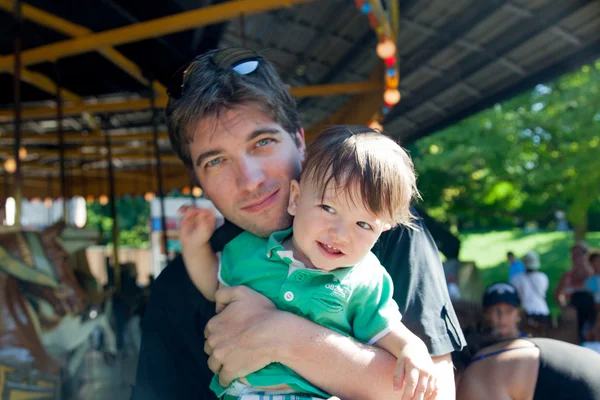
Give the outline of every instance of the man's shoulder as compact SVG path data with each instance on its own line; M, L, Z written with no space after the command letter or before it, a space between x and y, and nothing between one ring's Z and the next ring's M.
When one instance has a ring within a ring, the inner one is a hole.
M179 308L182 303L194 303L197 298L202 296L193 284L187 272L182 256L180 254L168 263L156 279L151 288L153 297L159 301L162 306L170 309L174 307Z

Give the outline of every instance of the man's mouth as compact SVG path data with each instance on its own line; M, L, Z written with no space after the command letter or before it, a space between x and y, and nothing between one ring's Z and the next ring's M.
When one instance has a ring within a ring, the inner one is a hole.
M271 206L275 201L279 192L279 188L273 192L254 201L250 204L243 207L242 208L243 211L253 213L259 212Z

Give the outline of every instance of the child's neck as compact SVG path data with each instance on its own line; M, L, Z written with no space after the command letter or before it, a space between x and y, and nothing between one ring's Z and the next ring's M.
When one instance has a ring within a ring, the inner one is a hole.
M304 254L299 248L297 244L293 235L289 237L282 242L282 246L283 246L285 250L289 250L292 251L294 258L298 261L304 264L307 269L316 269L308 257L304 255Z

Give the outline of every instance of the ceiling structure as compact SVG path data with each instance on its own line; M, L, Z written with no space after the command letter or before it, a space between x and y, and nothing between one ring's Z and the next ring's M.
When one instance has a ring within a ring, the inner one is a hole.
M146 2L131 0L60 1L28 0L22 3L22 106L21 142L28 152L23 161L24 196L59 196L59 157L56 112L58 86L62 100L67 193L99 195L108 191L105 132L110 138L118 195L156 190L151 98L154 94L157 109L166 104L165 89L173 73L194 56L212 48L243 45L257 49L274 64L298 101L301 119L310 136L326 123L367 123L370 115L381 106L382 82L375 47L378 41L368 22L351 0L238 0L232 1L164 0L149 7ZM385 133L407 144L535 85L569 71L600 56L600 2L596 0L401 0L398 46L402 100L385 119ZM13 93L13 0L0 1L0 160L14 154ZM171 152L161 109L158 116L159 144L165 189L189 187L189 177L177 157ZM11 176L4 174L0 183L4 198L10 190Z

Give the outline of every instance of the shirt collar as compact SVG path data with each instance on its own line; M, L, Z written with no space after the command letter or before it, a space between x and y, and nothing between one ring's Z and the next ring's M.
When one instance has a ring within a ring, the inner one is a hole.
M275 232L269 236L267 244L267 256L270 257L274 251L284 250L282 242L289 237L292 233L293 227Z

